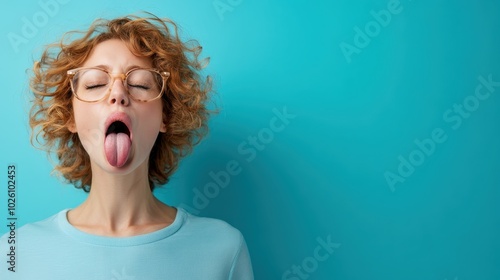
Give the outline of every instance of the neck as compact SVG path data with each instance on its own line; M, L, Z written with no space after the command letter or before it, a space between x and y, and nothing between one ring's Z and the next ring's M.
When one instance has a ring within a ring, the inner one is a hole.
M87 199L78 207L68 213L68 220L76 227L84 231L100 235L115 236L128 236L150 232L164 227L173 222L175 215L175 210L156 199L152 193L149 185L147 164L146 162L130 173L123 175L111 174L99 168L93 168L98 165L92 164L92 169L93 175L91 189Z

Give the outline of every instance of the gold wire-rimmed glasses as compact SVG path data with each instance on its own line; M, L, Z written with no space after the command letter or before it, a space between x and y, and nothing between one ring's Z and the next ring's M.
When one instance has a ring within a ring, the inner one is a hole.
M115 79L121 79L131 99L141 102L147 102L155 100L161 97L164 91L168 77L170 76L170 72L160 71L154 69L136 68L132 69L125 73L111 73L104 69L97 67L83 67L66 71L70 81L70 85L73 93L78 100L91 103L102 101L110 94Z

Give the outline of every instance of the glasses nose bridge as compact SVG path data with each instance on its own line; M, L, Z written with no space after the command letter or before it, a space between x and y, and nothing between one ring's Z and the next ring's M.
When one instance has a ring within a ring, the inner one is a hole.
M125 85L128 75L123 73L116 73L106 72L110 78L109 86L108 87L106 91L107 92L106 96L109 96L111 93L113 89L115 82L116 78L117 79L121 80L121 84L122 86L128 94L128 92L127 88Z
M107 72L107 73L110 78L110 82L107 91L109 93L111 92L114 85L116 79L117 79L121 80L122 86L125 86L126 78L127 80L128 75L124 73L115 73Z
M108 75L109 75L111 79L111 83L113 84L116 79L120 79L123 83L126 80L128 75L123 73L108 73Z

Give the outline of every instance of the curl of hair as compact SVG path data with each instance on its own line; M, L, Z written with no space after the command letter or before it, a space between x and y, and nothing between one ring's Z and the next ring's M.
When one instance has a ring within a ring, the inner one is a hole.
M68 125L74 122L72 103L73 99L67 71L82 66L96 45L110 39L118 39L124 41L135 55L151 58L155 69L170 72L166 89L162 97L163 111L163 120L167 125L167 132L159 134L152 149L149 159L149 181L151 190L157 185L166 184L170 176L177 168L181 158L191 152L193 148L208 132L207 121L211 112L206 106L212 85L210 77L202 78L200 71L208 62L208 58L198 60L202 49L198 42L193 40L183 42L179 37L177 24L168 19L161 19L149 13L147 17L128 16L111 20L101 19L95 20L87 31L71 31L66 33L60 41L47 46L43 52L40 60L34 64L30 85L34 97L28 120L32 131L31 139L32 145L35 141L49 152L54 151L59 161L55 168L67 181L89 193L92 179L90 160L77 135L68 130Z

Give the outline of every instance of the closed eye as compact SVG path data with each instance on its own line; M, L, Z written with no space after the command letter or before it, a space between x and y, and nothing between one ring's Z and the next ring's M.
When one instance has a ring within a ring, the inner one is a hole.
M147 86L146 85L136 84L128 84L129 87L137 88L138 89L148 90L151 88Z
M92 85L85 85L85 89L89 90L96 89L106 86L106 84L94 84Z

